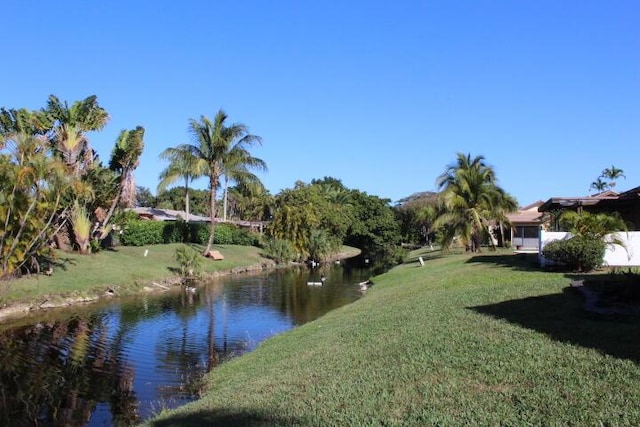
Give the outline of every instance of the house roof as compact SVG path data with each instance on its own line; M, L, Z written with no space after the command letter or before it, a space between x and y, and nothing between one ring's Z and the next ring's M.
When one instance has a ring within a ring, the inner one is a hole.
M137 207L128 209L138 214L142 218L159 221L169 221L186 220L186 212L176 210L146 207ZM225 220L216 217L215 222L220 223L225 222L237 225L243 227L260 228L269 222L261 221ZM196 222L209 223L211 218L197 215L189 213L189 222Z
M185 211L145 207L130 208L131 211L136 212L140 216L159 221L169 221L186 220L186 215ZM189 221L194 222L209 222L210 218L192 214L189 214Z
M537 210L538 207L544 204L544 201L540 200L537 201L523 207L521 207L520 206L519 211Z
M619 194L619 198L622 199L631 199L640 198L640 186L631 189Z
M506 215L512 225L516 226L521 225L536 225L540 224L542 219L543 213L537 210L537 205L533 204L523 208L516 212L510 213Z
M617 193L611 190L588 196L578 197L552 197L537 209L541 212L546 212L559 209L568 208L576 208L584 206L606 205L617 204L617 201L636 199L640 198L640 187L636 187L621 193Z

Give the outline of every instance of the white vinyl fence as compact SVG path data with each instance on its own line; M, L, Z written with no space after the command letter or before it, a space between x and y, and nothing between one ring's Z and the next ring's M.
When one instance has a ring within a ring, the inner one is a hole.
M619 232L614 234L625 243L624 247L617 245L607 245L604 258L604 265L609 266L640 266L640 231L632 231L628 232ZM551 241L556 240L563 239L571 237L569 232L548 232L541 230L540 233L539 260L541 266L550 265L553 261L546 260L542 255L542 251L545 245Z

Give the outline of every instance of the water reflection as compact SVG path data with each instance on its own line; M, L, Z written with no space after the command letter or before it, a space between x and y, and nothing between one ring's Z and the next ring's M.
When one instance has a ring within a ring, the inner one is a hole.
M252 350L264 339L314 319L331 310L351 302L360 296L357 283L368 278L367 269L351 269L342 265L321 271L327 276L326 285L319 287L307 286L306 282L321 272L310 273L305 269L285 269L258 276L233 276L202 284L196 293L177 291L154 296L141 296L126 300L48 313L9 325L1 325L0 338L0 425L24 426L41 425L83 426L88 425L129 425L137 423L164 408L177 406L197 398L198 380L207 371L228 359Z

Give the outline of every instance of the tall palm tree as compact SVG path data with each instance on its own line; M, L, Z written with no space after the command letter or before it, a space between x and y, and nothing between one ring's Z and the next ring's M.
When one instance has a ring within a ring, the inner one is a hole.
M190 151L194 157L198 159L199 166L209 180L210 204L210 234L207 246L204 252L206 256L210 251L214 239L216 212L216 195L221 183L222 176L236 181L248 179L251 174L249 170L253 168L267 168L264 161L251 155L247 148L262 142L260 137L249 133L247 126L241 123L227 124L228 117L223 110L219 110L213 121L204 116L200 116L200 120L191 119L189 125L190 130L193 140L193 144L185 144L177 148Z
M607 168L602 171L601 178L609 179L608 186L612 189L616 184L616 180L619 178L626 178L623 170L616 167L612 165L611 168Z
M61 156L71 173L76 177L81 175L83 167L92 162L93 156L86 133L90 131L98 131L104 128L109 119L108 113L98 104L96 95L88 97L81 101L76 101L69 107L66 101L62 103L55 95L49 95L47 106L43 111L46 116L54 124L49 138L54 148Z
M205 169L204 170L205 163L197 161L199 160L188 146L182 145L181 146L168 148L159 154L161 159L169 161L169 165L159 174L160 181L157 187L158 193L164 192L168 187L179 179L184 179L185 195L185 199L186 221L189 222L190 208L189 185L193 180L204 175Z
M458 152L456 161L448 166L446 170L437 180L438 188L442 190L440 197L439 213L434 223L434 227L443 226L445 239L443 243L445 247L450 246L455 236L460 236L465 246L474 252L478 250L482 236L489 232L488 226L491 220L503 219L505 211L512 210L513 206L512 199L497 185L494 169L487 165L483 156L473 157Z
M114 171L120 173L119 190L111 205L106 217L102 223L103 227L107 225L117 206L120 202L127 207L132 207L135 203L135 192L136 188L133 173L137 167L144 148L144 143L143 141L145 129L138 125L134 130L122 130L117 139L113 150L111 156L109 168Z
M597 193L601 193L609 188L609 184L605 181L604 180L603 181L602 176L597 178L597 180L591 183L590 188L591 189L595 190Z

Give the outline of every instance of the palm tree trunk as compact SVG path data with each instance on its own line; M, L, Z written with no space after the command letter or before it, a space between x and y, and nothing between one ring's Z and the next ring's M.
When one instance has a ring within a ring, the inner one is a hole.
M223 207L223 220L225 223L227 219L228 199L228 181L225 176L224 190Z
M188 182L188 178L186 178L185 181L185 199L186 219L187 224L189 221L190 207L189 188Z
M122 186L122 182L119 189L119 190L111 205L107 214L101 225L103 230L106 227L114 212L120 200L121 195L123 191Z
M215 223L215 218L216 212L215 214L216 203L215 198L216 190L213 181L211 181L210 186L210 233L206 249L205 249L204 253L205 257L211 250L213 243L214 239Z

